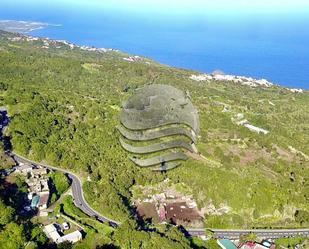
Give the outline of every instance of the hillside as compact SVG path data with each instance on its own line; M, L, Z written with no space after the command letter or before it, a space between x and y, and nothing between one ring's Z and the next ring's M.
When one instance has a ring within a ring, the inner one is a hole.
M5 134L11 136L11 141L14 151L29 158L72 170L81 176L84 180L83 186L88 202L103 214L118 220L125 220L132 211L132 203L137 197L138 188L156 186L168 178L170 184L181 185L185 195L189 194L197 202L199 210L205 215L204 221L205 227L228 228L273 227L296 227L309 225L309 111L309 91L300 92L259 81L253 84L246 80L228 80L223 77L205 77L196 72L169 67L145 58L130 55L114 50L80 47L66 42L32 38L0 31L0 106L7 106L11 122ZM194 155L180 167L164 173L158 173L136 167L128 158L128 154L122 149L118 139L119 133L116 127L119 123L119 116L122 104L138 87L153 83L171 85L190 94L193 103L198 110L200 121L200 132L197 145L200 155ZM260 133L254 132L258 128L264 129Z

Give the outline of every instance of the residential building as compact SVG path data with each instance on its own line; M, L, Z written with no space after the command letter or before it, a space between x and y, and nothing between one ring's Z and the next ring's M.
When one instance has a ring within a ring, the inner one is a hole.
M253 242L246 242L245 244L241 245L242 246L238 248L241 249L275 249L275 245L270 243L265 243L264 245L259 243Z
M82 240L82 236L81 232L77 230L71 233L67 234L63 236L60 235L55 224L49 224L44 227L43 230L47 237L51 239L54 243L59 244L67 241L73 243L75 243L81 240Z
M52 241L56 243L61 236L60 235L57 230L57 229L54 224L48 224L50 225L46 225L43 229L43 230L47 237L51 239Z
M40 198L39 200L38 207L40 210L45 209L47 208L49 199L49 191L44 191L46 192L40 192L39 194Z
M237 249L237 248L233 242L231 240L227 239L219 239L218 241L217 239L217 244L223 249Z
M56 243L58 244L66 241L73 243L75 243L81 240L82 240L82 235L80 231L77 230L73 232L63 236L59 238L58 238Z

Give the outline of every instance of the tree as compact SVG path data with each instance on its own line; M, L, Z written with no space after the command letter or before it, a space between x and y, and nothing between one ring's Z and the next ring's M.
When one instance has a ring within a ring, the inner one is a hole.
M23 227L20 225L15 224L17 223L10 223L5 226L4 230L0 232L0 244L2 248L11 249L20 249L24 248L24 247L26 240L24 233Z
M58 197L66 191L69 187L69 183L67 178L63 173L56 171L58 172L53 172L50 174L51 178L56 190Z
M35 241L40 245L42 245L46 243L48 239L43 231L40 227L36 226L32 229L31 234L31 240Z
M305 224L309 222L309 212L307 211L301 210L297 210L295 213L295 221L301 224L301 225Z
M254 233L251 233L251 232L247 234L240 235L240 242L244 243L245 242L249 241L252 242L256 241L257 237L258 236Z
M57 249L71 249L72 247L72 243L67 241L66 241L62 243L57 246Z
M36 242L30 241L32 242L30 242L26 245L25 249L38 249L39 248Z
M5 225L13 220L14 209L12 207L8 206L5 205L1 199L0 202L0 225Z
M206 248L209 249L219 249L221 248L217 243L216 239L210 239L206 241L205 244Z

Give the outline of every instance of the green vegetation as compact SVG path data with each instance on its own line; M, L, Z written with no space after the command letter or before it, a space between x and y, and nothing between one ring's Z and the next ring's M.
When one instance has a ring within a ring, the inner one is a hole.
M295 248L295 246L302 244L306 239L302 237L296 237L294 238L281 238L277 239L274 241L277 247L278 246L282 246L286 248Z
M6 155L3 150L4 148L3 142L1 140L0 142L0 170L4 169L8 169L15 165L15 163L12 158Z
M51 180L50 183L52 186L51 185L52 193L51 202L53 202L57 199L68 189L70 185L67 178L63 173L56 171L57 172L53 171L49 173L49 176Z
M205 244L206 248L209 249L219 249L221 248L217 243L216 239L210 239L206 241Z
M0 243L2 248L16 249L23 248L26 242L25 233L23 227L15 223L8 223L0 233Z
M84 180L83 187L87 201L102 214L123 222L132 214L132 190L135 185L154 185L168 178L175 184L180 183L190 187L199 207L208 211L205 220L205 226L239 228L266 227L292 227L307 226L309 178L308 146L309 136L309 114L306 108L309 104L309 93L297 94L278 86L253 88L233 83L219 82L199 82L188 79L193 72L168 67L151 62L147 64L142 61L130 63L123 60L124 54L110 51L102 53L85 51L75 48L51 46L43 50L41 41L28 42L23 40L14 42L8 39L16 35L0 32L0 106L7 106L11 122L5 134L10 137L14 151L26 157L73 171ZM198 109L200 118L200 131L197 146L201 155L196 155L196 160L190 159L177 168L166 173L157 173L135 166L128 158L128 153L123 150L118 141L119 133L115 127L119 124L119 117L122 103L132 95L134 89L151 83L171 85L190 94L193 105ZM170 230L163 230L160 236L156 233L150 234L139 231L135 224L123 225L136 229L130 232L120 228L115 234L115 242L120 243L121 235L134 245L142 239L150 243L151 239L168 245L175 240L176 248L186 248L188 242L178 234L177 240L168 234ZM239 112L253 124L270 131L267 135L256 134L232 121ZM229 111L223 112L223 103L229 105ZM15 209L15 203L4 202ZM59 193L64 189L60 180ZM218 213L212 213L213 206ZM90 181L86 181L89 175Z
M244 243L248 241L253 242L257 241L258 239L257 235L254 233L250 233L246 234L240 235L240 239L239 239L241 243Z
M115 242L116 240L116 245L120 246L125 249L134 248L138 248L152 249L160 248L163 244L165 249L191 248L190 243L175 227L171 226L161 226L157 232L146 232L140 230L137 224L134 220L125 220L121 225L115 232L114 237Z

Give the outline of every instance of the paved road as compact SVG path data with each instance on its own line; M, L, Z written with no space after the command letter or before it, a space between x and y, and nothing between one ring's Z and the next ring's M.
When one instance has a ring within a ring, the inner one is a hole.
M71 179L72 183L72 191L74 200L74 204L81 210L88 215L92 217L96 217L100 222L106 222L113 227L117 227L120 223L118 222L103 216L89 206L85 199L83 195L82 186L81 182L78 176L71 172L64 169L59 168L31 161L25 158L14 153L11 154L17 162L25 162L44 167L50 169L59 171L65 173ZM238 239L241 234L247 234L251 232L257 235L262 238L269 238L273 239L283 237L294 237L298 236L309 237L309 228L305 229L265 229L243 230L236 230L214 229L208 229L213 232L215 237L220 238ZM205 229L187 229L187 232L192 236L200 236L205 235Z
M240 235L251 233L253 233L257 235L257 236L261 238L265 238L274 239L284 237L297 237L295 236L309 237L309 228L307 229L263 229L241 230L235 230L215 229L211 229L211 230L214 234L215 237L219 238L238 239ZM188 229L189 235L194 236L205 235L205 229Z
M77 176L73 173L64 169L59 168L52 166L32 161L25 158L12 152L11 151L11 156L18 162L30 163L31 164L40 166L53 170L59 171L67 175L68 177L71 181L72 193L75 206L76 206L83 212L91 217L95 217L99 221L107 223L111 226L116 227L119 225L119 222L113 220L103 216L99 213L90 207L90 206L86 201L83 194L81 181L80 180L78 176Z

